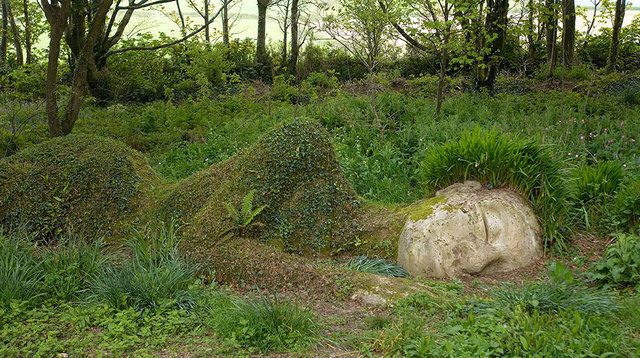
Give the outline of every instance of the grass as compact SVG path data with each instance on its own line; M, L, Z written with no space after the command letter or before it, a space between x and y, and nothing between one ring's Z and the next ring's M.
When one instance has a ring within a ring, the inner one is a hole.
M345 268L349 270L393 277L409 277L409 273L395 263L392 263L382 259L370 259L365 256L359 256L345 261Z
M508 187L521 193L530 200L542 223L548 243L555 242L564 245L567 238L564 232L571 227L570 213L566 203L570 192L565 175L562 161L554 158L551 152L535 140L500 133L496 130L488 131L477 128L472 131L462 133L459 140L430 148L422 164L423 182L427 188L443 188L456 183L468 180L477 180L490 188Z
M136 236L128 245L133 255L120 264L107 265L97 274L92 282L92 297L99 302L103 302L116 309L122 309L131 307L141 310L154 310L164 306L174 307L180 309L192 309L195 305L197 292L195 288L196 282L195 276L198 266L190 262L178 252L175 232L171 229L160 229Z
M0 283L0 304L5 308L9 307L13 301L34 301L43 295L42 281L44 273L42 262L36 254L34 248L22 239L14 236L6 236L0 230Z
M254 348L261 352L266 352L274 350L285 350L298 349L306 347L319 338L319 331L320 327L316 321L316 317L308 307L301 307L289 300L280 298L277 294L270 296L260 293L260 296L242 300L219 296L207 320L208 324L212 326L216 332L225 338L242 346Z

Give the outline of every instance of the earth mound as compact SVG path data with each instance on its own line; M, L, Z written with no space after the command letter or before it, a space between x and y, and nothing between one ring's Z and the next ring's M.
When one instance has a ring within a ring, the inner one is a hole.
M273 130L252 146L223 162L195 174L179 182L160 204L160 216L167 220L177 217L185 227L185 246L195 248L208 247L212 243L225 244L236 225L228 207L242 209L244 199L252 191L254 199L250 206L256 208L264 206L264 210L252 220L252 225L239 236L255 239L286 252L310 256L333 253L347 248L357 232L357 216L361 206L353 190L345 178L331 143L329 134L317 122L295 119Z
M159 180L141 154L121 143L110 139L86 135L69 135L47 141L0 160L0 225L10 230L17 230L31 234L35 240L49 240L61 234L72 233L91 239L102 236L119 237L129 222L135 220L137 212L149 198L149 191Z

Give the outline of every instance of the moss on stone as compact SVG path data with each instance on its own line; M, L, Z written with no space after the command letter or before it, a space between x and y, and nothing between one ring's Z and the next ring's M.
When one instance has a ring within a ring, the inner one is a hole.
M130 222L135 221L139 209L147 206L151 190L159 184L159 180L141 154L114 140L89 135L70 135L47 141L6 158L0 160L0 224L7 229L26 231L38 240L47 240L69 232L78 234L90 239L102 236L115 237L120 236Z
M160 204L160 213L163 218L178 217L187 227L186 234L187 244L196 247L203 242L216 242L234 225L225 207L225 202L238 207L247 193L255 189L254 207L267 205L255 221L263 224L248 232L248 236L266 242L276 243L288 253L317 254L334 252L346 248L357 231L357 216L361 204L346 179L336 158L329 135L318 123L305 120L294 120L279 127L242 152L222 163L215 165L177 183L174 188Z
M446 198L443 196L435 196L433 197L419 201L403 209L402 212L406 213L407 217L414 221L423 220L429 217L433 213L435 208L441 204L446 203Z

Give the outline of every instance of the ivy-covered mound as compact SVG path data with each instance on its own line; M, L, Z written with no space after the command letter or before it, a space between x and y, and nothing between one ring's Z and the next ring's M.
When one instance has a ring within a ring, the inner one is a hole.
M356 233L356 217L360 204L345 177L337 160L328 133L316 122L305 120L294 120L277 128L266 135L254 145L233 157L181 181L161 204L161 211L166 219L178 217L186 226L186 245L198 249L214 246L235 238L231 234L236 227L228 206L241 210L243 199L254 190L253 209L266 205L247 230L242 230L242 236L255 239L290 253L308 255L325 254L348 248L349 243Z
M0 160L0 224L7 229L27 231L37 239L47 240L58 235L73 232L89 239L100 236L119 236L127 223L134 219L136 211L148 197L147 193L157 182L157 178L142 155L123 144L110 139L85 135L70 135L50 140Z

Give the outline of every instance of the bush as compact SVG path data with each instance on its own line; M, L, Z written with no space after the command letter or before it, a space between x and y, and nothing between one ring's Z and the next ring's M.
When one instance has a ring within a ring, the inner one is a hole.
M142 155L113 140L85 135L69 135L45 142L6 158L0 159L0 224L12 229L17 228L24 230L36 240L50 240L68 231L87 238L93 239L103 235L118 236L135 217L157 178Z
M569 192L562 168L562 162L534 140L500 134L497 130L485 131L478 128L472 131L463 133L458 141L432 147L427 153L421 168L424 183L428 192L467 180L477 180L490 188L507 187L520 192L529 199L542 223L548 244L553 241L563 245L566 235L565 231L570 224L569 211L566 204Z
M147 232L145 235L140 235L129 242L129 247L133 251L132 257L117 265L109 265L99 272L92 283L93 298L98 301L106 303L116 309L134 308L138 310L155 310L161 307L169 308L190 309L194 307L197 293L195 287L196 281L195 276L198 266L188 261L177 250L178 244L174 230L161 228Z
M281 350L304 347L318 337L319 327L311 310L307 308L301 308L291 301L282 299L275 295L271 297L262 295L248 300L230 299L222 300L222 304L216 303L213 307L208 322L218 334L243 346L256 348L262 352L274 350Z
M409 273L399 266L394 263L391 263L381 259L370 259L364 256L360 256L349 260L345 264L346 269L354 271L371 273L379 275L394 277L408 277Z
M592 277L599 282L614 285L640 285L640 236L629 234L618 234L616 237L616 242L606 250L602 258L593 266Z

